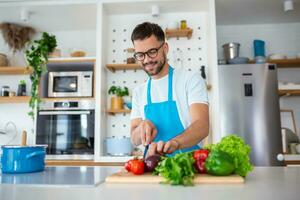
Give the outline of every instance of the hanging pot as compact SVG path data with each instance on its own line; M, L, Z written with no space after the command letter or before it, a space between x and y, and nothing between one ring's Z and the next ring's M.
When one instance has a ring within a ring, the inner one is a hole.
M122 97L111 97L111 109L114 110L120 110L124 108L124 102Z

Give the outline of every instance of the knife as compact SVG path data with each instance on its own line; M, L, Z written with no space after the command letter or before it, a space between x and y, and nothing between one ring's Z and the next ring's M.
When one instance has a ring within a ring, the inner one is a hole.
M146 144L144 151L143 158L144 160L146 156L149 148L149 144L147 146Z

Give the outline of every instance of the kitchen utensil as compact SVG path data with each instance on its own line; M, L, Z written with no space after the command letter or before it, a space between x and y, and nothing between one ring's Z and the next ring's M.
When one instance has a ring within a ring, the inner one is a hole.
M146 145L144 151L143 155L143 159L145 159L149 148L149 145Z
M240 45L241 44L232 42L230 43L225 44L221 47L223 47L224 58L227 60L232 59L238 57L239 57L239 51Z
M121 137L117 137L113 136L114 137L109 137L105 139L106 153L111 156L130 156L132 152L132 146L130 138L125 136Z
M8 66L8 62L7 57L5 54L0 53L0 67L3 67Z
M269 57L269 59L273 60L280 59L285 59L288 57L286 55L282 54L270 54Z
M237 58L229 59L228 62L230 64L245 64L249 62L249 58L245 57L235 57Z
M169 22L167 26L168 29L178 29L179 27L179 23L175 21L171 21L173 22Z
M21 139L21 144L20 146L6 145L2 146L2 151L3 153L1 159L2 173L27 173L43 171L44 169L45 163L46 145L39 145L27 146L26 143L26 137L27 135L25 131L23 131Z
M253 41L254 49L254 57L260 56L265 57L265 42L261 40L255 40Z
M107 177L105 180L108 183L132 183L136 184L139 183L156 184L160 183L164 181L164 178L160 176L154 176L150 173L146 173L138 176L127 172L123 171L121 172L115 173ZM214 184L219 183L217 184L225 183L236 184L240 183L244 183L246 181L242 177L237 175L223 176L213 176L206 174L196 174L194 180L194 184Z

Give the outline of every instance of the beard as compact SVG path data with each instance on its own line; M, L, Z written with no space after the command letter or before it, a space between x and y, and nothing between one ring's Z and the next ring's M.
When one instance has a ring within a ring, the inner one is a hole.
M164 53L163 58L163 60L159 61L151 61L147 63L142 63L143 70L150 76L154 76L160 73L162 70L166 62L166 56ZM148 67L147 66L153 66L155 67L150 67L153 68L149 70L145 69ZM156 66L154 66L155 64Z

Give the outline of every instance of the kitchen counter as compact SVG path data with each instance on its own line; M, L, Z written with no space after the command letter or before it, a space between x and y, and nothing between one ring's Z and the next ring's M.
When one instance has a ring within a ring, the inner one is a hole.
M85 199L91 200L110 199L124 199L139 200L170 199L174 200L179 199L205 199L209 200L218 199L234 199L245 200L249 199L280 200L286 199L291 200L296 200L300 199L300 167L257 167L248 175L244 184L216 184L196 185L192 187L175 186L156 184L108 184L104 182L106 176L119 170L119 167L47 167L45 172L37 174L27 174L27 180L32 180L34 176L47 177L52 180L42 182L30 181L26 183L18 182L18 175L5 181L6 174L0 174L0 200L11 200L20 199L24 200L41 199L57 200L60 199L70 199L74 200ZM64 179L70 179L66 181L61 181ZM63 172L70 175L63 175ZM70 176L73 176L73 180L71 180ZM25 177L24 174L19 177ZM47 174L52 174L48 177ZM60 181L55 180L60 178Z

